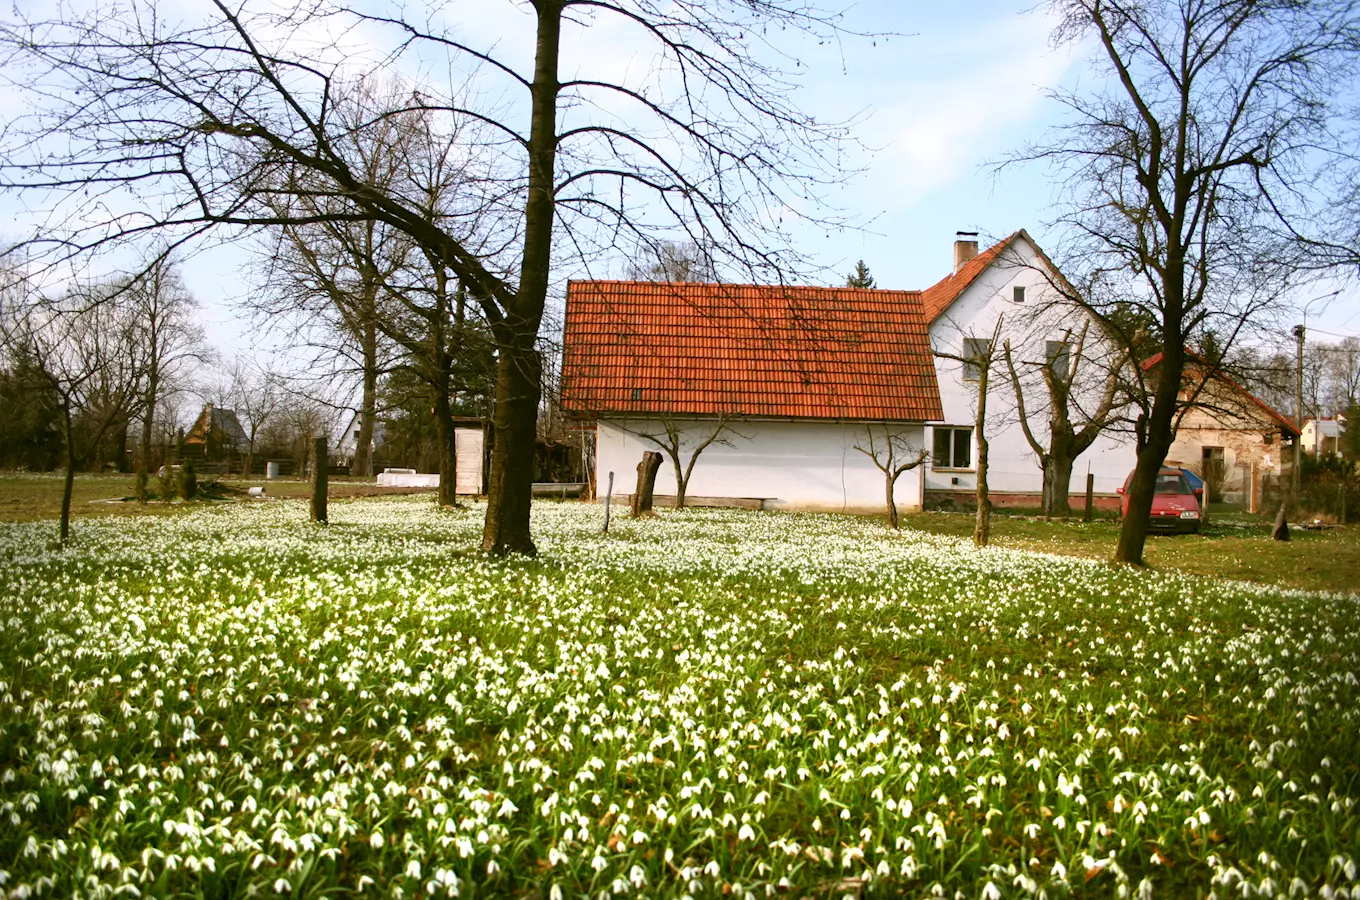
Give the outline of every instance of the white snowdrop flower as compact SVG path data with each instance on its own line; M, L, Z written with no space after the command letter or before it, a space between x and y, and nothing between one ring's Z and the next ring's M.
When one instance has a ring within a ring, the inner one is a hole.
M750 824L743 824L739 830L738 835L738 841L753 841L756 837L755 831Z
M1065 817L1060 814L1054 818L1053 823L1054 827L1059 830L1064 830L1067 824Z
M384 837L380 829L375 828L370 836L369 841L371 847L376 850L381 849L384 843Z
M495 860L493 859L487 862L487 876L493 876L500 871L500 864Z
M1138 883L1137 894L1137 900L1153 900L1154 893L1153 890L1153 883L1151 877L1145 877Z
M420 879L422 868L419 860L412 859L409 860L405 869L405 876L412 878Z
M703 873L712 877L716 877L720 874L720 869L716 860L711 860L703 867Z
M286 878L279 878L274 881L273 887L274 892L280 894L291 892L291 884Z
M1067 869L1060 860L1056 860L1051 870L1052 877L1059 880L1066 880L1067 873Z
M551 887L549 893L549 900L562 900L563 894L561 887L555 883Z
M998 887L992 882L988 880L981 893L982 900L1001 900L1002 894Z
M647 884L646 871L637 865L633 865L629 872L629 880L635 888L641 888Z

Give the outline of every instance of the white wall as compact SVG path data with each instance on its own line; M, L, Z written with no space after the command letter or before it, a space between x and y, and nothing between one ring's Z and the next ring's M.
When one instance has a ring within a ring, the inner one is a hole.
M1043 361L1046 340L1062 340L1070 328L1073 342L1081 327L1080 314L1041 312L1055 297L1040 268L1040 259L1030 244L1020 237L1012 247L1016 258L998 260L981 275L930 328L931 344L936 351L962 355L964 337L991 338L998 316L1004 316L1000 341L1011 340L1013 357L1022 376L1027 416L1037 441L1047 447L1048 395L1034 368L1022 366L1022 361ZM1013 386L999 347L988 393L989 489L996 492L1042 493L1042 470L1022 430ZM1106 430L1075 462L1070 488L1074 495L1084 492L1088 464L1095 477L1095 492L1112 493L1121 486L1136 461L1133 435ZM936 357L936 368L946 425L972 427L976 418L977 381L964 381L962 363ZM972 490L976 485L975 469L957 471L927 463L926 490ZM1078 384L1086 409L1095 406L1104 383L1104 372L1086 362L1078 370ZM1084 358L1103 352L1091 331ZM1013 286L1026 286L1025 304L1013 303ZM976 466L976 437L970 458Z
M727 436L733 446L711 444L698 458L687 491L687 497L762 498L769 500L765 508L858 512L880 512L886 509L884 476L868 456L856 449L856 444L866 444L865 424L747 420L733 423ZM630 494L636 485L636 468L645 451L660 449L638 433L661 432L657 421L635 420L601 420L598 425L596 482L599 495L605 494L609 471L615 472L614 494ZM894 497L900 510L921 508L921 468L904 473L898 480ZM681 423L687 462L689 448L701 443L712 431L717 420L696 420ZM671 460L664 453L655 488L657 495L674 495L676 487ZM916 449L924 446L925 428L918 424L895 426L893 431L904 436Z

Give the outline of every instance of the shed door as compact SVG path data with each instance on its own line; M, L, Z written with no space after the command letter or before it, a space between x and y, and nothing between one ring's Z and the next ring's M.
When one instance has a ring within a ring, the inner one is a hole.
M455 433L457 460L456 493L462 495L479 495L482 491L483 444L484 438L483 431L478 428L456 428Z

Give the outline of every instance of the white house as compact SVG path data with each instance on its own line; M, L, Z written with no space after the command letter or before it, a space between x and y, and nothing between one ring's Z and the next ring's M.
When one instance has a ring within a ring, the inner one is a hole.
M999 317L1002 321L998 342L1010 342L1032 433L1041 446L1048 448L1048 392L1038 371L1044 362L1070 359L1081 336L1084 316L1056 303L1061 276L1026 231L1020 230L979 254L976 234L960 233L954 245L954 271L922 293L932 347L939 353L970 359L990 341ZM971 498L976 486L976 436L974 432L978 394L977 367L937 355L935 360L944 420L931 428L932 459L924 476L928 499ZM1041 506L1043 475L1038 459L1022 430L1013 383L998 347L988 390L989 492L995 506ZM1094 489L1109 506L1136 462L1134 441L1128 433L1106 429L1075 462L1069 486L1073 502L1084 493L1088 471L1095 475ZM1078 409L1090 410L1099 405L1109 372L1098 363L1111 357L1092 324L1073 383L1072 423L1083 421Z
M1309 418L1305 419L1302 431L1302 450L1318 456L1334 453L1341 456L1345 455L1341 439L1348 427L1345 414L1339 414L1335 417Z
M927 450L926 422L941 420L940 404L919 292L682 283L573 281L567 290L561 404L567 413L596 424L596 488L602 496L611 471L616 495L631 494L643 452L657 449L668 428L680 439L682 461L722 426L719 441L708 445L696 462L686 491L689 504L755 505L761 508L872 512L887 509L886 479L869 454L871 430L882 462L885 437L894 440L899 456ZM898 479L893 499L900 508L921 508L924 464ZM670 460L663 459L655 488L660 504L678 488Z

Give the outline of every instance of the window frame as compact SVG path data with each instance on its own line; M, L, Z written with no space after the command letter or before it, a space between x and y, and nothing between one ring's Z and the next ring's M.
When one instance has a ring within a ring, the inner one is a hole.
M1012 302L1018 304L1022 304L1026 302L1026 287L1023 285L1012 285Z
M963 380L967 382L976 382L980 380L981 372L981 356L973 355L978 349L982 350L982 357L992 352L991 338L980 338L964 337L963 346L960 356L964 359L963 366Z
M1045 340L1045 364L1057 379L1065 381L1070 373L1072 342L1064 340ZM1062 366L1060 372L1056 362L1061 358ZM1058 352L1054 352L1055 347L1059 348Z
M961 472L974 471L973 454L973 426L939 425L932 428L932 447L931 462L932 470ZM939 450L940 438L946 435L949 446L947 463L941 464L935 451ZM959 464L960 448L964 451L963 464Z

